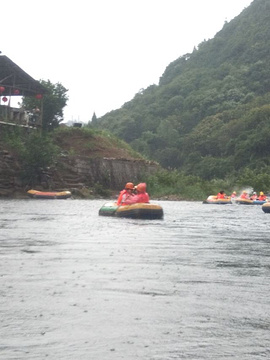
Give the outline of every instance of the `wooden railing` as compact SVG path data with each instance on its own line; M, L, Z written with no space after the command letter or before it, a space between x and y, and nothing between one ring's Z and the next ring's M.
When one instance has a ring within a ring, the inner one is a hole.
M39 126L40 122L40 116L38 113L26 111L24 109L20 108L15 108L4 105L0 105L0 122L2 123L6 123L11 125L15 125L29 127L35 127Z

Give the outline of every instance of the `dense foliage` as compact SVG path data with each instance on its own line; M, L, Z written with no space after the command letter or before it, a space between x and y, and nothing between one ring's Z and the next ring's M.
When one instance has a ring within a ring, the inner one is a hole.
M25 109L31 112L33 109L38 108L42 113L42 128L46 131L50 131L58 127L60 123L64 120L63 115L63 110L67 103L68 99L67 93L68 91L61 83L54 84L49 80L46 81L42 80L40 82L43 87L47 90L42 99L39 99L28 97L23 98L23 105Z
M34 185L40 176L42 171L49 167L54 165L60 153L60 148L56 145L51 133L36 131L30 133L26 135L22 128L15 127L11 129L5 128L1 131L0 142L1 148L3 147L12 152L19 161L22 169L21 174L21 178L24 185Z
M33 132L26 137L21 128L15 128L10 131L10 129L2 130L0 138L0 145L16 154L22 165L22 172L21 174L23 182L26 187L32 186L40 182L40 177L42 177L42 170L48 167L53 167L59 160L59 155L64 154L73 156L77 154L77 151L83 151L88 148L91 150L94 145L94 138L98 136L99 145L101 141L109 147L129 149L127 144L103 131L84 128L80 129L76 128L59 128L55 131L47 133ZM222 189L229 195L233 191L237 191L238 195L242 189L247 189L252 190L250 184L256 192L266 189L270 189L270 165L265 167L263 173L258 173L255 167L252 169L246 168L237 177L232 174L224 179L218 179L204 180L200 177L195 175L188 175L182 171L161 169L155 174L145 178L144 174L141 174L142 177L140 181L147 181L147 189L152 198L163 198L193 200L203 200L210 194L215 194ZM108 198L108 190L103 188L100 184L96 184L92 192ZM80 150L71 146L75 145L74 139L79 135L80 141ZM66 148L65 144L71 144Z
M221 31L212 39L203 42L190 54L186 54L169 64L160 80L159 85L152 85L136 94L132 100L124 104L122 108L111 112L99 119L95 120L95 126L105 128L127 142L136 150L148 157L157 161L166 169L179 169L187 175L193 175L205 180L230 178L236 181L249 171L260 176L269 174L270 158L270 17L270 0L254 0L251 5L229 23L225 23Z

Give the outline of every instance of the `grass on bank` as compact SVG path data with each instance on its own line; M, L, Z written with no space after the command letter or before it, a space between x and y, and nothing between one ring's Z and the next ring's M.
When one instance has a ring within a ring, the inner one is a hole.
M177 170L168 170L162 169L154 175L148 177L144 177L140 180L147 183L147 190L152 198L166 198L188 200L205 200L209 195L216 194L222 189L229 195L234 191L240 192L243 189L250 188L258 192L263 191L268 194L270 187L270 166L266 166L259 174L257 170L247 168L243 169L239 174L228 174L225 179L215 179L208 181L202 179L196 176L188 175ZM26 184L33 178L41 167L43 168L53 166L61 152L61 148L57 146L55 140L60 136L65 136L72 137L79 129L70 128L58 129L52 133L42 135L37 132L26 134L19 128L12 131L1 131L0 139L0 143L5 145L9 151L10 150L17 154L23 166L22 178ZM106 137L110 139L116 147L129 146L108 133L104 133L94 129L84 128L79 130L86 140L97 135ZM93 193L104 197L108 197L109 191L106 187L97 183L93 189Z
M198 177L191 175L187 175L176 170L169 171L165 170L161 170L154 175L150 176L146 179L148 191L152 198L164 198L186 200L205 200L208 196L217 194L220 190L224 190L227 195L231 195L232 191L236 191L238 195L245 189L250 189L257 192L264 191L264 193L268 193L270 188L270 167L266 167L264 172L260 173L251 169L245 168L242 173L237 176L228 176L224 179L214 179L210 181L206 181Z

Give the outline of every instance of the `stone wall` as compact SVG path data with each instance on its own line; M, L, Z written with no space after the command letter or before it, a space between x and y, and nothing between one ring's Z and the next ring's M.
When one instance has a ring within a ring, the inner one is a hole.
M107 158L93 158L78 156L62 156L54 167L46 171L45 179L43 176L38 176L27 183L22 183L21 175L23 170L19 161L6 150L0 151L0 196L4 196L11 197L18 192L25 192L31 188L43 189L45 190L49 188L56 191L77 189L94 187L96 184L100 184L103 188L118 191L124 187L125 183L131 181L135 183L143 180L145 176L155 173L159 167L156 163L142 160L134 160Z
M99 183L108 189L117 190L122 189L125 183L130 181L135 183L142 180L145 176L152 174L158 170L158 165L154 162L139 160L116 159L112 158L97 158L77 157L70 161L70 166L77 176L81 177L83 183L93 186L95 183Z
M22 189L22 184L20 180L21 167L18 161L9 152L5 150L1 150L0 153L0 196L9 196L13 194L13 193Z

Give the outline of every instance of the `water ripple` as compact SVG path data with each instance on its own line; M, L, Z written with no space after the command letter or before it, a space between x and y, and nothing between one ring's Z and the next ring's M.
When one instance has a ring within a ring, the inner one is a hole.
M2 207L0 214L0 282L0 334L1 338L0 357L6 360L28 360L45 359L116 360L123 359L168 360L172 359L207 360L214 359L260 360L270 357L269 342L270 319L269 314L270 258L269 237L270 223L268 215L263 213L260 207L223 206L207 205L197 202L161 202L165 215L163 220L151 221L98 217L98 211L104 200L43 201L17 200L1 201Z

